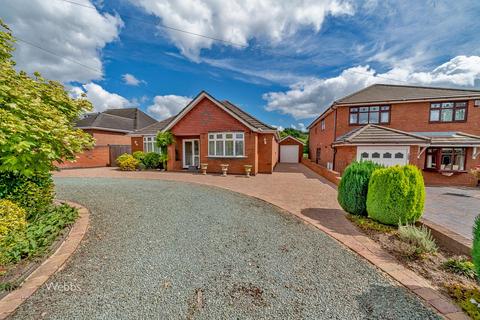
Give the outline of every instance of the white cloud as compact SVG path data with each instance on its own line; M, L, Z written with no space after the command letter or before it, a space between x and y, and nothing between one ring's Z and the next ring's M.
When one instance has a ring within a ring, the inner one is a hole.
M375 83L411 84L456 87L473 87L480 79L480 56L457 56L430 71L416 71L409 67L404 68L398 67L383 73L378 73L369 66L359 66L346 69L338 76L324 79L316 78L306 81L298 82L290 86L289 90L282 92L271 92L264 94L263 98L267 101L266 110L292 115L296 119L303 119L317 116L335 100L362 88Z
M188 97L175 95L165 95L163 96L155 96L153 100L153 105L149 106L147 111L159 119L164 119L175 115L189 103L192 99Z
M76 81L81 82L86 82L103 77L103 64L101 58L101 51L107 43L114 41L118 38L119 30L123 24L119 17L108 14L102 14L93 9L84 8L61 1L27 0L4 0L2 4L2 18L12 29L14 36L58 54L58 57L22 42L18 40L14 54L18 68L30 73L38 71L47 78L64 82ZM89 0L78 0L82 5L93 6ZM87 68L71 61L75 61L90 68Z
M134 75L127 73L122 75L122 80L123 80L125 84L133 86L137 86L142 83L147 83L143 80L140 80L135 77Z
M346 0L296 0L286 1L264 0L237 1L233 0L186 0L182 1L170 0L131 0L132 3L140 7L149 13L159 17L164 25L224 40L245 46L254 38L267 41L275 45L303 28L309 28L316 32L319 31L326 16L330 15L335 16L353 14L353 6ZM172 30L160 29L166 32L171 40L180 50L183 55L198 62L201 49L210 49L214 43L220 43L208 38L195 36ZM241 47L224 42L223 45Z
M107 109L116 108L123 108L128 107L135 106L135 103L115 93L112 93L106 90L101 86L97 84L91 82L81 86L83 88L77 87L73 87L70 91L73 97L78 98L82 93L86 94L88 100L93 104L95 112L101 112Z

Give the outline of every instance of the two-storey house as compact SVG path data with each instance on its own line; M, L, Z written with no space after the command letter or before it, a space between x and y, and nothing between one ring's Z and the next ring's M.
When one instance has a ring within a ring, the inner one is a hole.
M422 170L426 183L432 185L462 185L473 186L477 184L476 180L469 172L472 168L480 166L480 90L468 90L428 87L375 84L336 101L309 126L309 155L311 160L334 171L342 172L351 161L370 160L387 166L399 164L414 164Z

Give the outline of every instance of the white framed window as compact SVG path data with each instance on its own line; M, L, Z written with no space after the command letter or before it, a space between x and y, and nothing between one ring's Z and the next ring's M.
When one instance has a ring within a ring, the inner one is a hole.
M322 131L325 130L325 119L322 119L321 122L321 129Z
M244 150L245 146L244 139L244 132L213 132L208 134L208 155L211 157L243 157L245 153Z
M144 136L143 139L143 151L146 152L152 152L161 153L161 149L156 145L156 137L154 136Z

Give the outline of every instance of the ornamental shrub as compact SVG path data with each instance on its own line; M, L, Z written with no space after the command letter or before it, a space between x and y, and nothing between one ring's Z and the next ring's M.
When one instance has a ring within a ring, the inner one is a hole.
M33 215L44 211L52 204L54 196L54 184L50 173L37 173L34 175L29 177L12 173L2 173L0 176L0 198L2 198L10 200L26 210L28 218Z
M153 152L149 152L148 154L147 152L143 161L144 164L147 169L155 169L160 167L161 163L161 155L158 153Z
M433 253L437 252L438 248L431 234L430 230L425 227L426 226L417 227L414 225L407 224L405 225L399 225L398 230L398 235L400 239L406 242L412 246L416 255L420 255L426 253Z
M474 226L473 229L473 237L472 256L472 260L474 264L476 272L478 277L480 277L480 215L478 215L475 220Z
M367 216L366 203L369 180L374 170L382 167L382 166L370 161L363 161L361 162L354 162L347 167L344 172L338 188L338 201L342 208L347 212L353 214Z
M125 153L125 154L120 155L116 160L117 164L122 171L132 171L136 170L140 163L140 161L136 159L130 154Z
M375 170L370 179L367 196L367 208L368 216L373 219L385 224L392 225L412 223L418 220L423 213L425 198L425 189L423 177L420 171L416 166L410 165L404 166L396 166Z
M146 154L142 151L136 151L132 153L133 157L141 162L143 162L144 159Z
M0 202L0 239L7 235L13 232L20 232L26 229L26 215L25 210L20 207L14 203L3 198Z

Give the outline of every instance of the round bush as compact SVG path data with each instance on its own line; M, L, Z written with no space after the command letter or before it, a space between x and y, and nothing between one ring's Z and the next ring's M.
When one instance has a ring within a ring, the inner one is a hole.
M130 154L125 153L125 154L120 155L116 160L117 164L122 171L132 171L136 170L140 163L140 161L136 159Z
M145 153L142 151L136 151L132 153L133 157L141 162L143 162L143 161L145 157Z
M375 170L371 176L368 188L367 201L367 211L369 217L381 223L391 225L410 223L417 221L423 213L425 198L425 189L423 177L419 169L415 166L411 165L405 166L397 166Z
M26 226L26 214L25 210L9 200L3 199L0 202L0 239L12 232L19 232L25 230Z
M144 164L147 169L154 169L159 168L162 159L160 154L153 152L148 152L150 153L146 153L146 154L143 161Z
M344 172L338 188L338 201L342 208L347 212L353 214L367 216L366 203L369 180L374 170L383 167L370 161L363 161L361 162L354 162L347 167Z

